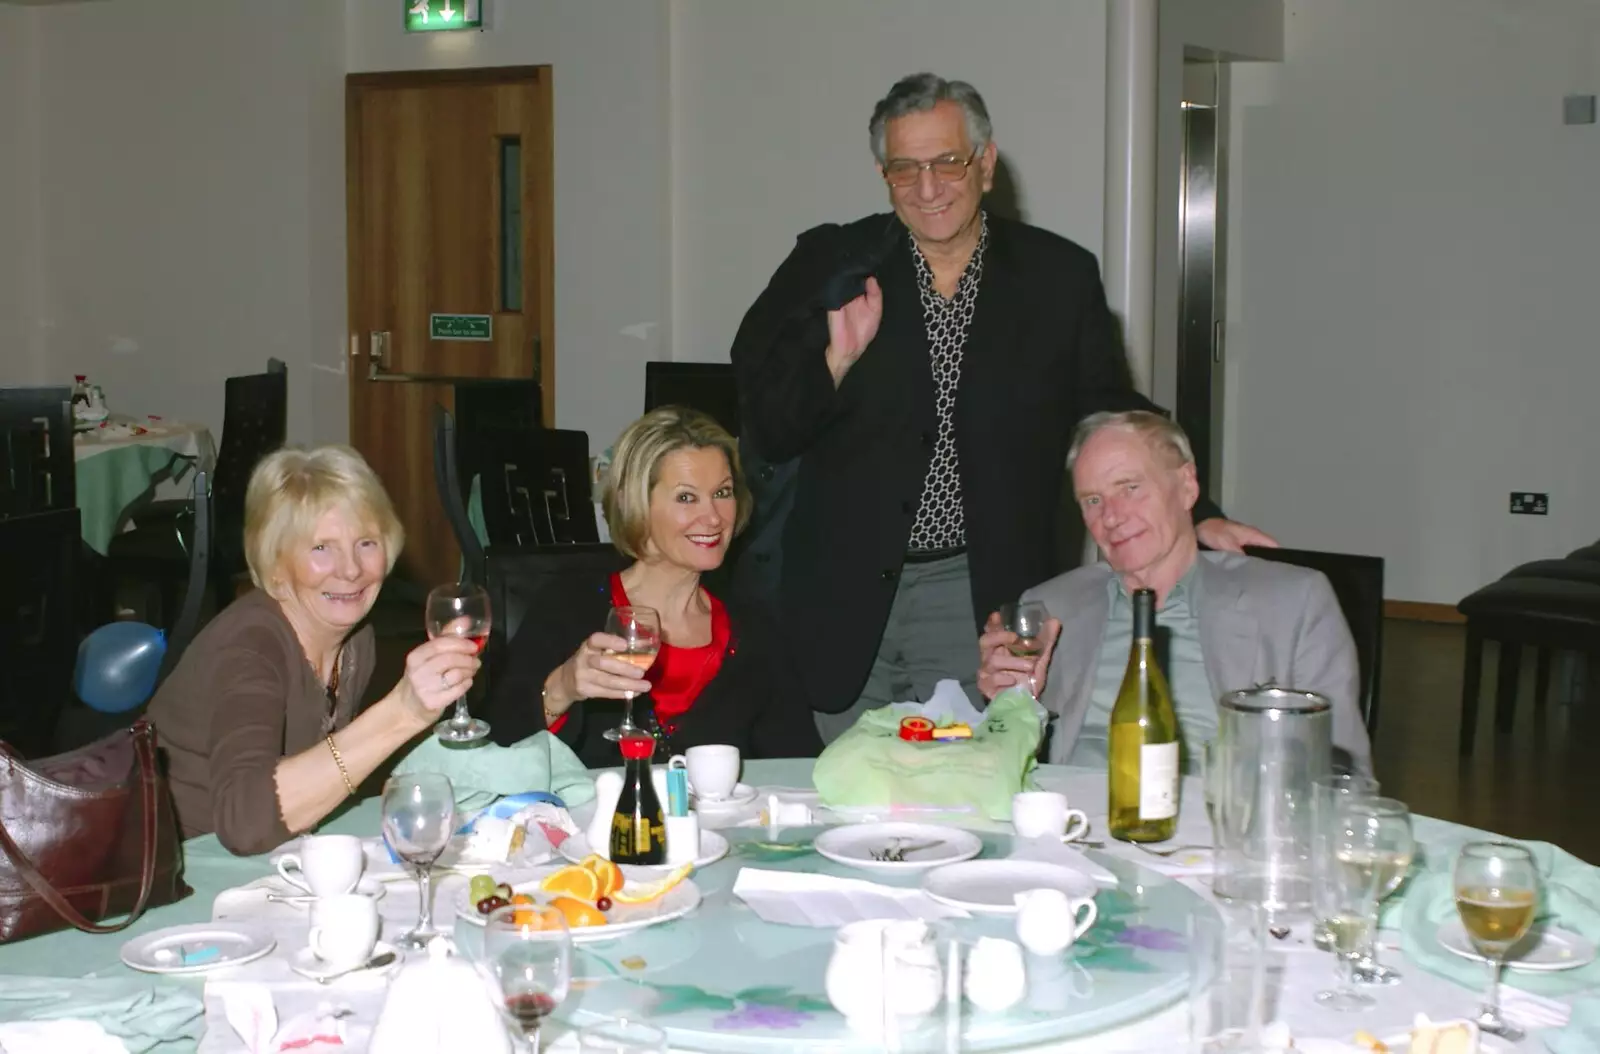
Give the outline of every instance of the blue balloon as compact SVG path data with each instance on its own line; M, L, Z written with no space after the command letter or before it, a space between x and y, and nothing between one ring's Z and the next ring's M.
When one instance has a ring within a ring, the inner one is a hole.
M100 627L88 635L79 646L73 686L78 698L95 710L107 713L119 713L134 709L149 699L154 691L167 646L163 632L157 628L140 622L118 621Z

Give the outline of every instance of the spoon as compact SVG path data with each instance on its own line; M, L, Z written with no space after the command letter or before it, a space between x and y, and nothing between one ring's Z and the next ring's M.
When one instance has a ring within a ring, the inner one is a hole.
M339 978L351 973L367 970L380 969L393 963L397 957L397 953L391 950L373 956L364 963L330 974L317 974L314 979L320 984L326 985Z

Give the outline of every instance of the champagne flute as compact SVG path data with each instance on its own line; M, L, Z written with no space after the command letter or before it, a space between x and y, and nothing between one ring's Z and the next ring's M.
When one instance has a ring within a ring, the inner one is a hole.
M1326 835L1331 829L1338 808L1345 802L1352 799L1378 796L1380 788L1377 780L1357 774L1343 773L1320 778L1312 784L1312 864L1314 874L1324 868L1332 865L1332 854L1328 847ZM1329 920L1336 914L1336 908L1324 905L1317 898L1330 886L1313 882L1313 943L1319 950L1334 951L1335 933Z
M436 587L428 595L425 611L426 628L430 639L442 636L459 636L472 641L481 655L492 627L489 595L481 586L463 582ZM435 726L438 738L444 742L460 744L477 742L488 736L490 729L489 723L471 716L465 694L455 701L453 716Z
M1358 956L1354 969L1355 983L1370 985L1390 985L1398 983L1402 976L1398 970L1378 964L1378 919L1382 902L1404 883L1414 858L1415 841L1409 807L1395 799L1382 797L1352 797L1349 802L1349 814L1368 826L1368 849L1336 854L1337 866L1373 867L1377 876L1372 904L1372 915L1368 931L1368 943Z
M539 1053L542 1022L565 1000L570 988L572 948L568 925L559 910L507 906L496 909L486 920L484 936L484 963L498 988L501 1010L527 1041L533 1054Z
M660 619L658 613L652 608L637 606L619 606L608 612L604 633L622 638L626 645L622 651L608 653L647 672L654 663L661 645ZM631 736L649 734L633 722L632 707L634 693L628 690L625 694L623 720L621 725L604 733L605 738L615 741Z
M1510 842L1471 842L1461 848L1453 872L1454 895L1460 919L1475 949L1490 963L1490 978L1485 1000L1475 1018L1480 1031L1516 1042L1524 1038L1524 1031L1503 1019L1498 1002L1499 977L1507 952L1525 936L1535 917L1538 901L1538 871L1532 855L1525 847Z
M455 803L453 786L444 775L432 773L418 773L390 778L384 788L382 799L382 830L387 844L411 869L418 881L420 898L419 919L415 928L395 941L403 951L422 951L437 934L431 922L431 873L433 864L448 845L455 828Z
M1337 809L1327 829L1321 833L1325 841L1322 851L1327 854L1322 867L1313 869L1316 902L1330 913L1324 922L1333 931L1339 981L1336 988L1319 992L1315 998L1318 1004L1332 1010L1345 1012L1371 1009L1377 1000L1355 988L1355 968L1375 924L1377 890L1383 878L1376 856L1376 826L1360 809L1361 801L1346 801Z

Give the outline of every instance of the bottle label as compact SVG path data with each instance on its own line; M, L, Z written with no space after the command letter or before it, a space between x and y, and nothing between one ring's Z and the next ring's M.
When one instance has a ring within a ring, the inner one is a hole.
M1143 821L1168 819L1176 816L1178 811L1179 744L1175 741L1162 744L1145 744L1141 746L1139 783L1140 787L1139 819Z

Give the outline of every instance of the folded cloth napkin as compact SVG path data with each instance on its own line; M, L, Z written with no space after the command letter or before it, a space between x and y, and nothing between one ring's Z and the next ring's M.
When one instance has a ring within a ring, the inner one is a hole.
M107 1033L99 1023L79 1020L62 1019L50 1021L0 1023L0 1052L7 1054L127 1054L128 1048L121 1040Z
M95 1022L107 1033L119 1039L132 1054L142 1054L165 1042L187 1039L197 1042L203 1030L203 1006L197 993L171 986L160 986L144 978L69 978L7 976L0 983L0 1022L73 1020Z
M466 811L485 807L499 797L530 791L546 791L559 796L570 809L594 799L594 784L581 760L557 737L542 731L506 748L492 743L470 749L451 748L430 734L399 762L394 773L437 772L447 776L456 790L458 808Z
M1436 939L1440 924L1456 917L1452 873L1459 846L1473 838L1460 836L1450 841L1427 843L1424 870L1412 876L1402 896L1385 903L1380 925L1400 928L1404 952L1424 968L1475 989L1486 982L1486 966L1448 951ZM1522 842L1533 853L1541 878L1539 917L1534 926L1551 925L1571 931L1600 944L1600 870L1546 842ZM1572 970L1544 973L1509 970L1502 972L1503 983L1547 995L1569 993L1600 985L1600 962Z
M891 887L866 881L812 873L741 868L732 891L765 921L788 925L830 928L865 919L899 919L968 918L968 912L937 902L919 889Z
M1600 995L1587 995L1573 1002L1571 1019L1565 1028L1548 1030L1541 1038L1551 1054L1593 1054L1600 1049Z

